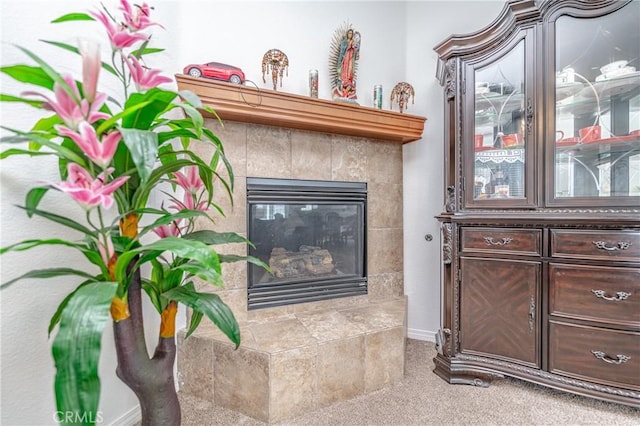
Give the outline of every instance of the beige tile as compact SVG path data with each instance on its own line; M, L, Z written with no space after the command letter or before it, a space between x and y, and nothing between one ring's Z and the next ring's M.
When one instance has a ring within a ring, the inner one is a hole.
M247 128L247 176L254 177L266 177L291 178L291 130L275 127L254 125Z
M236 262L226 262L221 264L222 272L222 276L225 288L230 289L247 288L247 275L248 265L246 261L238 261ZM247 244L241 243L230 244L216 245L215 250L220 254L228 255L247 256L248 254L248 248Z
M218 126L218 130L214 129L214 133L220 140L223 146L225 155L227 159L231 164L233 173L236 178L246 177L246 166L247 162L246 151L247 127L245 123L230 121L223 121L223 127Z
M383 229L373 230L369 229L367 233L368 238L367 245L367 260L368 274L373 275L394 272L401 272L403 269L403 233L402 229Z
M249 350L241 347L235 351L232 346L218 342L214 342L214 361L216 367L214 373L214 400L217 404L229 409L241 412L264 422L268 422L269 414L269 354L253 350Z
M369 229L390 228L402 228L403 224L403 191L402 184L391 184L370 182L368 185L367 201L368 225Z
M365 363L365 392L369 392L380 389L400 381L404 375L405 347L405 337L403 327L397 327L365 335L365 341L366 358Z
M185 331L180 331L178 335L177 343L178 347L177 360L178 380L180 391L193 395L206 400L213 401L214 393L214 370L213 341L209 338L196 335L192 335L185 340Z
M367 168L366 172L369 182L375 182L393 184L402 184L402 167L403 163L402 154L402 145L397 143L378 140L372 140L367 145Z
M355 324L351 322L342 314L334 310L329 310L325 311L302 313L297 314L297 318L317 341L321 343L333 340L344 339L362 334L363 330Z
M316 341L308 330L302 324L298 319L286 319L278 321L271 321L259 324L252 324L249 326L255 338L258 349L267 352L273 353L290 349L310 346L316 344Z
M271 385L270 399L271 403L270 412L270 420L274 422L299 415L317 409L317 345L300 348L276 353L271 356L271 365L270 369Z
M369 300L377 302L391 298L399 297L404 294L403 279L403 272L393 272L391 273L385 273L368 276L368 292Z
M352 138L344 136L334 136L332 144L332 180L338 181L362 182L366 181L366 167L367 163L366 150L366 140L359 138Z
M331 135L323 133L299 131L292 133L291 157L292 163L291 174L292 178L300 179L321 180L331 180L331 147L332 139Z
M355 337L318 344L318 406L322 407L340 401L352 398L364 392L364 362L365 350L364 335Z
M368 333L391 328L399 327L403 327L405 323L405 314L404 299L399 299L393 302L373 303L368 306L341 310L340 313L359 326Z

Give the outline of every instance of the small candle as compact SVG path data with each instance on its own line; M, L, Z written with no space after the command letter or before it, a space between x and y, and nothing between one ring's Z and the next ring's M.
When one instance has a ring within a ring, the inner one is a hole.
M310 96L313 98L318 98L318 70L310 70L309 73L309 82Z

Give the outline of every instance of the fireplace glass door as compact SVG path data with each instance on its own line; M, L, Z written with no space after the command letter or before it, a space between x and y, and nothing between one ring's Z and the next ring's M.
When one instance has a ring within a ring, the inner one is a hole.
M366 183L360 183L252 178L247 178L248 237L254 246L250 248L250 255L257 257L269 265L270 271L250 264L248 276L248 309L298 303L363 294L367 292L365 267L366 207Z

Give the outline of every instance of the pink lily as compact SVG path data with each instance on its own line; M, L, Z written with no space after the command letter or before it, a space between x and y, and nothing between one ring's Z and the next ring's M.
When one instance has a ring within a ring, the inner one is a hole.
M72 139L91 160L103 169L109 165L113 157L121 139L120 133L116 131L103 135L99 141L95 129L86 121L79 124L78 129L78 133L64 126L55 126L56 130L62 135Z
M100 119L110 118L108 114L98 112L106 100L106 94L101 93L97 93L93 103L89 103L87 99L81 99L75 80L69 74L62 77L72 93L71 94L58 84L54 84L54 99L40 93L28 91L22 94L26 96L30 95L43 97L46 101L43 107L53 111L58 115L67 126L73 129L77 129L79 124L84 121L92 123Z
M139 31L153 25L157 25L162 27L160 24L153 22L149 19L150 13L150 8L145 2L141 5L135 5L135 10L127 0L121 0L121 5L120 10L122 10L126 25L131 31Z
M120 50L124 48L127 48L139 41L147 40L148 36L142 33L130 33L124 25L115 25L107 15L101 11L96 12L90 12L90 14L101 22L107 31L111 44L113 49Z
M99 75L101 68L100 46L97 42L85 40L80 40L78 48L82 58L83 89L85 97L90 103L94 101L96 94Z
M159 84L172 82L172 79L168 77L159 75L160 71L144 67L135 56L131 55L125 60L130 71L132 79L136 85L138 91L143 91L158 86Z
M174 182L184 189L186 191L192 193L196 193L204 184L202 180L199 175L198 168L197 166L188 166L184 168L186 174L179 171L174 172L175 178Z
M110 236L106 235L101 235L98 241L98 249L100 253L102 259L105 265L108 267L111 261L115 255L114 247Z
M171 236L180 237L182 229L180 223L183 221L181 220L177 221L174 221L169 224L159 226L151 230L157 235L157 236L161 238L165 238Z
M70 163L68 166L68 180L51 186L69 194L75 201L88 210L101 204L105 209L109 209L114 203L113 193L129 179L129 176L122 176L117 178L105 185L106 178L113 172L113 168L109 168L99 175L94 180L90 173L76 163Z

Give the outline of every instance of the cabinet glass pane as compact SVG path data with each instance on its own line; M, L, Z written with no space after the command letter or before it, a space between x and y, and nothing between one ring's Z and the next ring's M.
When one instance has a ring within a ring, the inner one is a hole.
M638 19L640 15L640 2L636 1L617 12L594 19L582 19L564 16L556 21L555 131L555 198L602 197L623 197L640 196L640 27Z
M520 41L509 53L490 65L475 70L475 90L474 179L474 199L525 199L524 189L525 149L524 90L524 56L525 48L524 41Z

